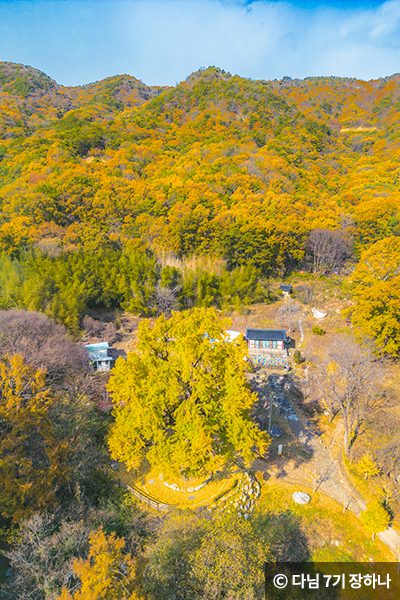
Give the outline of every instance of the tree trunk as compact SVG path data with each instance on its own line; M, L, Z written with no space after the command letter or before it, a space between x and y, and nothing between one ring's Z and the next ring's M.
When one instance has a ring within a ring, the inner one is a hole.
M345 433L344 431L344 447L346 459L348 457L349 453L349 429L346 416L344 413L343 417Z
M340 402L340 407L343 418L344 428L344 445L345 455L347 459L349 455L350 443L349 418L349 411L348 407L345 402L341 401Z

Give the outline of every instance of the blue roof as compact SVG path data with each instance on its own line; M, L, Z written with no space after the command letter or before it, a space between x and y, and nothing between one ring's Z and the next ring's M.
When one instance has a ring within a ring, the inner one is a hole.
M97 343L86 345L85 346L86 350L90 351L89 352L101 350L107 350L109 349L109 345L108 342L100 342L102 343Z

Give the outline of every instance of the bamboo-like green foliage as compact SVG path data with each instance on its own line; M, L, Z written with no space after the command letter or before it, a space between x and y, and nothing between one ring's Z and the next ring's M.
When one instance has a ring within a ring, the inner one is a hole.
M138 467L144 458L165 474L181 474L191 476L213 471L229 460L239 460L247 463L259 453L264 453L268 445L268 437L257 429L250 419L249 412L256 398L249 390L244 374L246 349L243 342L232 343L224 332L225 322L219 319L214 309L198 309L191 312L173 313L169 321L162 315L154 323L144 322L140 325L137 352L130 353L127 360L118 360L109 382L108 388L116 405L114 412L115 420L108 442L113 458L126 462L129 469Z
M34 253L19 260L0 256L0 308L20 307L44 313L67 326L69 330L75 333L79 331L82 318L89 307L118 307L134 314L147 317L169 312L174 308L189 308L193 306L238 306L268 299L268 293L259 278L261 273L252 264L229 271L224 268L220 276L201 269L183 272L175 267L161 267L153 253L142 248L131 248L129 243L124 250L117 248L105 248L96 252L81 251L62 253L54 257L41 253Z

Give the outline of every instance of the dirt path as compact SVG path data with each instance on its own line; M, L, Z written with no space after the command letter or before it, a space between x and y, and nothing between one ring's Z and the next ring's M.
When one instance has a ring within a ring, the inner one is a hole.
M307 467L303 464L296 468L291 473L291 477L308 482L308 487L312 488L314 492L320 490L325 494L331 497L358 516L367 507L362 499L347 481L340 468L337 458L331 455L328 448L325 448L321 440L306 427L301 421L288 420L289 427L297 438L305 447L312 456L311 464Z
M302 462L296 465L293 461L286 465L284 469L276 467L267 469L271 478L283 479L289 483L310 489L313 492L320 491L343 505L345 510L349 510L358 517L366 508L366 503L361 494L356 490L347 477L343 463L342 456L343 424L339 422L327 446L325 446L323 440L318 437L307 424L307 421L298 409L294 410L292 406L286 412L286 420L290 429L299 442L303 445L303 449L312 457L310 461ZM400 535L390 527L377 536L396 554L400 551ZM275 385L275 390L281 397L285 399L285 390Z

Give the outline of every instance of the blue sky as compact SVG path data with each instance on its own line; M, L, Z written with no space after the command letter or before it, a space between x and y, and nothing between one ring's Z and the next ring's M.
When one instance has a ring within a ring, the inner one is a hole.
M150 85L174 85L199 68L214 65L232 73L255 79L279 79L285 76L298 77L332 75L372 79L400 72L400 0L378 1L306 0L302 1L228 0L0 0L0 60L28 64L43 71L60 83L66 85L80 85L118 74L127 73Z

